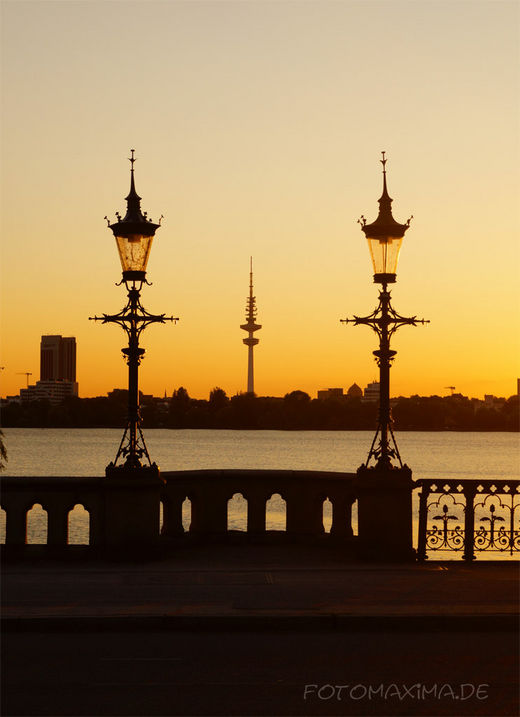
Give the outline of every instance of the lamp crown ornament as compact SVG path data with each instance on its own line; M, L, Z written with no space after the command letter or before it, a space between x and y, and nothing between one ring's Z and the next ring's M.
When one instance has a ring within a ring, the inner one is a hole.
M123 219L118 211L116 214L118 221L110 225L110 227L114 233L124 231L130 232L133 228L142 231L148 231L152 236L160 225L155 223L147 217L148 212L142 212L141 207L141 198L137 193L135 186L135 176L134 163L138 160L134 155L135 150L131 149L131 158L128 158L131 164L130 177L130 189L128 194L125 198L127 205L127 210Z

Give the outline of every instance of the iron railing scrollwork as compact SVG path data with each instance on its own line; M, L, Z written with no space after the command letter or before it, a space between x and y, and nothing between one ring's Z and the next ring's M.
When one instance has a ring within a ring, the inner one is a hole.
M485 481L466 480L442 482L422 479L416 482L416 486L421 488L419 504L419 528L417 556L419 560L427 560L429 552L461 552L464 560L469 561L475 560L476 554L493 552L512 555L520 551L520 481L515 480Z

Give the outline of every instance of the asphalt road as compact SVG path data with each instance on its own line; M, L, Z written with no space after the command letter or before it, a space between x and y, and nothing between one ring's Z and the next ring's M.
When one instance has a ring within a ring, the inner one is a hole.
M382 632L352 629L336 631L313 630L256 632L240 631L149 631L142 629L132 632L7 632L2 640L3 695L2 716L21 715L94 715L213 715L217 716L281 715L491 715L518 715L518 636L507 630L486 632L460 631L395 630Z

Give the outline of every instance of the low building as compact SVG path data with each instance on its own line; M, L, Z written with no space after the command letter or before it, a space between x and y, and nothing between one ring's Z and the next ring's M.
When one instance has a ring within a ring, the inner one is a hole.
M61 402L66 398L72 396L78 396L78 383L74 381L60 380L39 380L35 385L31 385L24 389L20 389L20 398L22 403L33 401L46 400L53 404L57 404Z
M329 398L344 398L343 388L329 388L324 390L318 390L317 395L318 400L325 400Z
M375 381L368 384L364 390L363 395L363 402L378 402L380 394L380 383Z
M487 407L496 408L501 406L506 403L506 399L503 397L498 397L488 394L484 394L484 405Z

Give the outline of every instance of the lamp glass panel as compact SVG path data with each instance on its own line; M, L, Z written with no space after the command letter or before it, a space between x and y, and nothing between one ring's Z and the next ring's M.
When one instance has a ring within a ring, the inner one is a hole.
M382 236L374 238L367 238L374 269L374 274L396 274L398 259L403 237Z
M144 236L140 234L133 234L126 236L115 236L123 272L128 271L146 271L147 263L153 239L153 236Z

